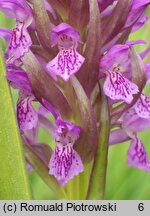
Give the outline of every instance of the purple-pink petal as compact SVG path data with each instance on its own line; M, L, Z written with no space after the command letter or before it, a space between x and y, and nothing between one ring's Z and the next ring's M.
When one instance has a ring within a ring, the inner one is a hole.
M52 156L50 160L49 167L50 168L49 173L50 175L54 175L56 179L60 182L61 185L64 185L71 179L75 176L82 172L83 172L83 165L79 155L78 154L72 147L73 146L68 145L64 146L62 145L61 147L57 145Z
M77 73L80 68L82 65L85 59L83 56L78 53L74 47L72 47L68 49L61 49L56 57L47 64L47 69L50 73L61 77L64 81L68 81L73 74Z
M110 71L107 76L103 87L105 94L113 100L122 100L129 104L131 103L133 99L133 95L138 93L138 86L130 81L124 77L122 73L118 71Z
M142 93L140 97L134 106L134 108L138 116L142 118L150 118L150 99L147 95Z
M70 122L66 121L59 117L56 121L56 128L54 132L53 136L55 140L56 146L49 163L49 173L50 175L54 175L56 179L60 182L60 184L64 185L71 179L78 174L84 170L83 165L79 155L78 154L73 148L73 146L75 142L79 137L80 133L80 127Z
M29 33L28 34L26 23L20 22L18 21L16 24L15 28L13 30L11 38L7 51L8 56L10 57L9 62L14 62L14 60L15 60L23 56L24 56L24 54L28 52L30 47L32 44L32 42Z
M63 133L67 134L65 133L70 132L73 134L74 140L74 141L79 138L81 130L82 129L78 126L70 122L66 121L59 117L58 118L56 122L56 124L57 128L55 132L55 136L60 135L62 135Z
M51 36L51 45L54 46L59 42L61 36L64 35L65 35L71 38L75 41L78 42L82 42L79 34L73 27L66 23L62 23L52 29Z
M37 113L34 109L31 103L32 103L33 99L33 97L32 96L28 96L28 97L24 95L21 93L19 100L18 98L17 107L17 114L18 124L21 131L25 131L30 130L37 127L38 121L38 117Z
M16 66L13 64L8 64L6 65L7 73L6 77L12 87L16 88L23 91L25 93L23 94L30 95L28 94L32 95L32 91L29 79L27 73L20 68Z
M29 17L32 17L32 11L28 4L27 5L26 1L22 0L2 0L4 1L0 1L0 10L4 12L7 17L17 19L15 20L24 21Z
M143 144L139 138L135 136L135 137L131 142L127 155L127 160L128 166L132 166L149 172L150 170L150 164L148 160L148 157Z
M130 109L124 113L121 119L122 125L123 128L127 131L133 131L131 132L136 133L140 131L141 131L141 132L146 130L149 126L150 128L150 120L149 118L145 119L147 118L140 118L136 112L134 108L132 108Z

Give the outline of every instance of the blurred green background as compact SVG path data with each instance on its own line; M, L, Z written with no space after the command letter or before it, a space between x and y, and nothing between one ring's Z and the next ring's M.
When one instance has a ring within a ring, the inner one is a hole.
M136 170L138 169L128 167L126 161L126 156L128 148L130 143L128 142L119 145L113 146L109 148L108 167L107 177L106 194L106 199L123 199L127 200L131 199L135 200L140 199L150 199L150 173L147 173L141 170ZM56 199L55 195L54 195L37 174L33 170L29 175L31 185L34 199ZM131 35L130 39L134 40L139 39L143 39L147 41L147 45L142 45L135 47L140 51L144 50L150 43L150 21L137 32ZM139 134L144 144L150 159L150 129L145 132ZM13 21L7 18L0 12L0 26L9 27L13 26ZM48 143L51 142L50 137L45 135L45 134L42 130L40 140L43 140ZM150 95L150 85L144 90ZM5 49L5 43L0 39L1 46ZM17 92L14 91L13 93L15 101L17 97ZM150 56L149 54L145 61L146 62L150 61ZM147 14L150 18L150 11L147 11Z

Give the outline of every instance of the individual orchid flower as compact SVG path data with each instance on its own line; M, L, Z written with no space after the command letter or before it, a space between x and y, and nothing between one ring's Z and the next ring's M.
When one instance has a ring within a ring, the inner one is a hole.
M55 120L55 126L53 126L53 128L50 133L53 137L55 141L56 146L50 159L49 164L49 173L50 175L54 175L56 179L60 182L61 185L64 185L71 179L75 176L82 172L83 172L84 168L81 160L79 155L73 148L74 144L76 141L80 136L81 128L78 126L68 121L63 120L60 115L60 114L49 102L44 99L42 101L44 106L40 107L39 111L44 117L49 112L51 113ZM47 131L47 125L45 124L44 126ZM41 120L43 119L40 119L40 124L42 124ZM52 128L51 126L48 128Z
M0 29L0 36L4 38L8 44L8 48L6 52L7 56L9 57L8 61L11 63L12 63L17 59L18 59L24 55L29 49L32 44L32 42L29 34L27 29L30 24L32 23L33 19L32 11L28 4L23 0L20 1L16 0L12 0L8 1L4 0L5 1L0 1L0 8L6 15L7 16L11 18L14 18L16 22L16 24L13 30L11 31L7 29L3 28Z
M71 75L75 74L79 70L82 65L84 61L84 57L78 53L77 48L77 42L82 42L79 34L76 30L69 25L65 23L62 23L52 29L51 38L51 45L54 46L57 44L59 49L59 52L57 56L47 64L47 68L49 72L61 77L64 81L68 81Z
M103 89L106 95L113 100L122 100L129 104L131 103L133 99L133 95L138 93L138 86L126 78L124 74L121 71L120 66L124 67L125 63L129 63L129 54L130 46L126 44L127 45L117 45L111 48L107 54L101 59L100 66L100 72L102 72L106 74L106 79L104 83Z
M8 64L10 65L7 65L7 79L10 83L12 87L19 89L19 98L17 104L17 115L18 123L19 127L22 132L29 130L30 130L37 127L38 120L38 116L36 111L35 110L32 105L32 101L36 100L35 99L34 95L33 95L29 80L29 79L26 73L22 70L16 66L12 65Z
M60 184L64 185L71 179L75 176L82 172L84 170L82 162L79 155L78 154L73 148L73 146L75 142L79 137L80 133L80 127L79 127L72 123L62 120L64 119L58 118L56 121L56 130L54 131L54 135L53 135L55 140L56 146L50 160L49 165L50 170L49 173L50 175L54 175L56 178L60 183Z
M131 140L130 146L127 153L127 162L129 166L133 166L137 168L142 169L146 171L150 171L150 165L146 151L141 141L137 136L137 132L146 130L150 125L150 108L149 110L150 104L150 100L147 95L146 96L143 92L140 97L133 107L126 111L123 115L120 120L121 125L122 123L122 128L121 130L117 130L111 137L110 135L110 144L114 144L116 142L120 143L119 142L120 140L124 141ZM116 134L119 138L114 137Z
M123 113L123 114L119 120L118 121L119 124L121 124L121 128L111 131L109 139L109 144L112 145L124 142L132 139L133 138L132 134L137 134L137 132L142 132L146 130L146 129L150 127L150 98L145 94L143 92L138 100L130 109Z

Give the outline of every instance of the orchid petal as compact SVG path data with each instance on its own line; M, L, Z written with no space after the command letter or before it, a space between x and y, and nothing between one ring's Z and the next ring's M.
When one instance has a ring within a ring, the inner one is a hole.
M144 16L139 20L138 21L134 26L133 25L132 32L136 32L138 30L148 21L148 17L146 16Z
M142 93L139 99L134 106L134 108L138 116L142 118L150 118L150 98L146 97L148 96Z
M4 1L0 1L0 10L2 10L5 14L7 17L11 18L15 18L17 20L24 22L28 17L32 17L32 12L30 7L29 6L26 2L27 1L21 0L2 0Z
M133 98L133 94L137 94L138 92L138 86L135 84L131 82L127 79L118 71L111 71L107 76L103 87L105 94L109 97L114 100L122 100L129 104L132 102Z
M29 49L32 44L32 42L29 34L28 33L26 28L26 24L22 22L17 21L15 28L13 30L11 40L9 46L7 50L7 52L10 57L9 62L12 62L17 59L23 56L23 55L29 51Z
M48 63L47 68L50 72L63 78L64 81L68 81L69 80L71 75L75 74L80 68L85 60L83 56L78 53L74 47L69 48L71 49L62 49L55 58Z
M38 120L38 116L36 112L32 106L31 103L33 99L32 97L26 97L22 95L21 95L18 101L17 106L17 114L18 124L21 131L24 131L32 129L37 127Z
M62 23L52 29L51 36L51 45L54 46L57 44L60 39L61 34L62 35L65 35L73 39L74 41L78 42L82 42L79 34L73 27L66 23Z
M29 77L28 79L28 74L20 68L16 66L13 64L8 64L6 65L7 71L7 76L6 76L8 81L10 82L11 86L20 90L23 90L25 94L32 94L32 90L30 84Z
M128 166L132 166L137 168L142 169L146 171L150 172L150 164L148 160L148 157L145 150L144 146L141 141L138 137L135 137L132 141L127 154L127 160Z
M79 155L78 154L71 146L67 145L68 146L56 147L52 156L50 160L49 167L50 169L49 174L54 175L61 185L64 185L71 179L75 176L82 172L83 172L83 165Z
M134 108L131 108L123 114L122 118L121 122L122 120L122 127L125 129L123 130L129 131L133 131L131 132L136 133L140 131L141 131L141 132L146 130L149 126L150 128L150 119L148 118L143 118L139 117Z
M63 185L67 183L67 181L77 175L81 172L83 171L83 165L79 155L78 154L73 148L73 146L75 142L79 137L80 133L80 127L70 122L64 120L59 117L58 118L56 122L56 128L54 132L53 137L55 138L56 146L49 163L49 169L50 167L49 173L50 175L54 175L57 180Z

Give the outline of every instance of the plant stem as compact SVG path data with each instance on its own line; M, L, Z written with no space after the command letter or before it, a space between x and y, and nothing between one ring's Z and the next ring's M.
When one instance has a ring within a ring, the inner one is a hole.
M97 150L95 156L92 170L90 178L89 186L88 188L87 199L92 199L103 200L105 195L106 174L107 170L107 165L108 147L109 133L110 129L109 116L109 111L107 101L107 99L102 90L101 93L101 103L100 122L100 129L99 142Z

